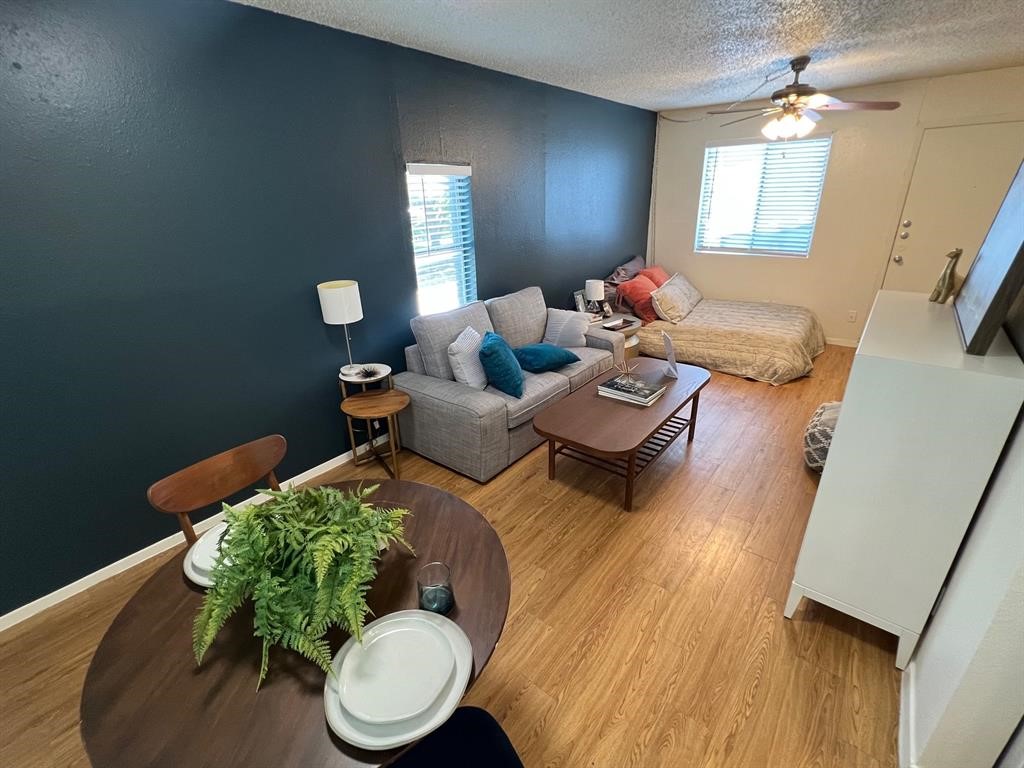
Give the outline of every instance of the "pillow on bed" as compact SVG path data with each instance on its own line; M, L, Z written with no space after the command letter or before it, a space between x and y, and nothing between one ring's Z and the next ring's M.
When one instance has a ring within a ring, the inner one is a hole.
M641 274L635 278L619 286L619 295L623 297L631 304L634 314L646 324L657 319L657 315L652 305L651 295L658 287L647 277Z
M660 266L653 266L641 270L639 274L646 277L653 282L655 286L659 288L667 282L670 278L667 272Z
M704 297L682 274L677 273L651 294L653 309L661 319L674 323L680 323Z

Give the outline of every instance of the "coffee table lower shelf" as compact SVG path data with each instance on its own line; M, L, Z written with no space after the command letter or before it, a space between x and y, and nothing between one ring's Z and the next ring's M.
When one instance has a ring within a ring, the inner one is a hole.
M697 397L692 402L690 417L674 415L661 424L645 443L633 452L625 455L597 455L597 452L586 452L570 444L558 445L556 440L548 439L549 457L549 479L553 480L555 476L555 460L557 455L562 455L604 470L626 479L624 507L627 512L632 510L633 482L684 432L688 432L688 441L692 441L694 429L696 425L696 411Z

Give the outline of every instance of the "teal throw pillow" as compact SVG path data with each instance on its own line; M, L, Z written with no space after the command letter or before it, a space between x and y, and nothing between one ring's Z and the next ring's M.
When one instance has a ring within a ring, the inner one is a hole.
M488 383L504 393L517 398L521 398L523 393L523 371L513 351L506 341L499 335L489 331L484 335L480 348L479 355Z
M557 370L569 364L581 360L576 354L567 349L549 343L537 343L521 347L514 350L514 354L522 369L534 373L539 373Z

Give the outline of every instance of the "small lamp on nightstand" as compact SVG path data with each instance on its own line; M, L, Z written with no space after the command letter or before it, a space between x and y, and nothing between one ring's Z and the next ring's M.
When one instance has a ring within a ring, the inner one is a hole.
M587 310L598 315L607 315L602 305L605 297L604 288L604 281L596 279L587 279L585 283L584 296L587 302Z
M353 280L335 280L318 284L317 289L324 322L330 325L344 325L346 345L348 353L349 365L342 368L342 373L348 375L353 374L359 370L360 366L353 364L348 328L349 324L359 321L363 318L358 283Z

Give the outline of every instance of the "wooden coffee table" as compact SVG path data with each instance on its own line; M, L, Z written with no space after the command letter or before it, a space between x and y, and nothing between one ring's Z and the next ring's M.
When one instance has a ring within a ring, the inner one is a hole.
M665 377L666 361L649 358L637 358L634 374L652 384L663 381L668 385L667 391L649 408L597 395L597 385L620 374L615 369L598 377L571 394L540 412L533 420L534 430L549 442L549 479L554 479L556 456L562 454L621 476L625 479L624 510L632 510L634 482L684 431L688 431L688 442L694 439L700 390L710 381L710 374L706 369L677 363L678 380ZM689 402L689 417L677 414Z

